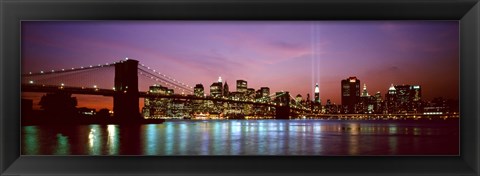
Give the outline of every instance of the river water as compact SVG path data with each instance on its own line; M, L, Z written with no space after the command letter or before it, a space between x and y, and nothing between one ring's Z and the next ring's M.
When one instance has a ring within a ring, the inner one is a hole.
M339 120L206 120L182 120L168 121L162 124L128 125L104 125L50 126L23 126L21 136L22 155L167 155L320 155L325 156L350 155L459 155L459 121L455 120L416 121L394 120L389 121L379 120L351 121Z

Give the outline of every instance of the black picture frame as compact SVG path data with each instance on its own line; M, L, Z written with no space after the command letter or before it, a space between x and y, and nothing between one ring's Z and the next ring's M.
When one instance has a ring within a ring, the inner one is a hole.
M1 175L466 175L479 175L480 171L479 153L480 73L480 4L478 0L317 0L180 0L139 0L114 0L0 0L1 45L0 52L0 170ZM460 80L461 143L460 156L438 156L368 157L364 156L352 157L284 156L223 156L219 157L209 156L194 157L186 156L20 156L20 24L21 20L460 20L461 59Z

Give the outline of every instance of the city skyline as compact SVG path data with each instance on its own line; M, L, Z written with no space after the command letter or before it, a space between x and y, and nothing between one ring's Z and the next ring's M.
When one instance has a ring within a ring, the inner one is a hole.
M421 85L426 99L441 97L458 99L459 68L458 45L458 22L454 21L346 22L169 22L155 22L151 21L129 22L122 21L114 22L103 21L99 22L86 21L82 22L29 22L22 22L22 72L35 71L46 69L56 69L115 61L127 57L141 61L192 86L200 83L207 87L221 76L224 82L228 82L233 91L236 80L247 80L249 88L269 87L271 92L288 91L294 96L301 94L305 99L308 92L313 99L315 83L319 82L320 96L323 104L328 99L340 105L340 80L356 75L361 81L361 85L366 84L370 94L380 91L384 95L391 84L399 85L404 84ZM205 88L205 93L209 94L209 89Z

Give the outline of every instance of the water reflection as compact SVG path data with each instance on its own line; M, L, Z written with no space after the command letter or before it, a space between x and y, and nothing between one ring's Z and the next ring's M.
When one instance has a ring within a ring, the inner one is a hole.
M102 135L101 128L100 130L100 125L90 125L89 127L90 131L88 136L89 146L89 152L87 152L91 155L99 155L101 154L102 140L101 142Z
M38 136L40 132L36 129L38 128L34 126L27 126L22 128L24 133L22 145L22 151L29 154L34 154L34 155L38 154L39 147Z
M57 144L54 155L66 155L70 154L70 149L69 145L68 138L67 136L63 136L62 134L57 134Z
M117 155L119 151L118 150L119 145L118 142L119 138L117 130L118 126L116 125L107 125L108 138L107 142L108 148L108 154L111 155Z
M430 154L453 155L458 154L458 123L410 123L398 121L392 122L366 121L277 120L258 120L252 121L240 120L216 121L170 121L163 124L131 125L91 125L52 127L54 126L26 126L22 128L22 154L29 155L166 155L398 155L426 155Z

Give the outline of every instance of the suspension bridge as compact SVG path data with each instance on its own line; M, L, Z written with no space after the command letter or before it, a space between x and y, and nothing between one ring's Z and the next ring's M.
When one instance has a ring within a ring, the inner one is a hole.
M252 100L240 100L230 99L223 97L195 96L192 86L182 82L175 78L143 64L136 60L126 58L117 62L85 66L74 68L50 70L43 70L36 72L22 73L22 92L52 93L57 92L64 92L72 94L91 95L108 96L113 98L113 109L115 118L125 122L136 118L139 119L143 118L140 113L139 108L139 98L164 98L178 100L209 100L217 102L224 102L244 104L250 104L259 106L274 107L276 118L287 118L294 113L309 113L311 109L300 105L290 103L291 95L287 92L277 95L272 95L272 97L281 97L279 101L275 102L259 102ZM147 90L143 91L139 91L139 81L142 81L148 85L158 84L182 93L180 94L163 94L151 93ZM113 87L111 84L113 78Z

